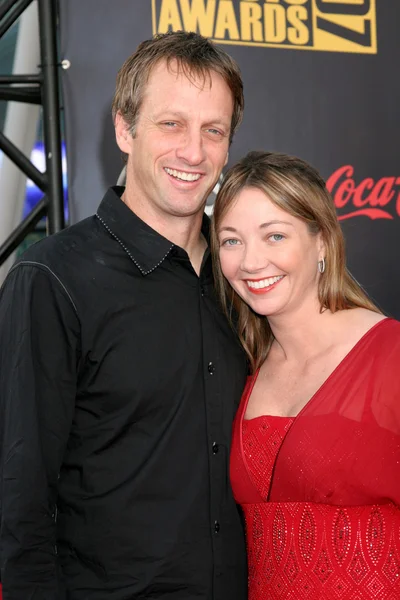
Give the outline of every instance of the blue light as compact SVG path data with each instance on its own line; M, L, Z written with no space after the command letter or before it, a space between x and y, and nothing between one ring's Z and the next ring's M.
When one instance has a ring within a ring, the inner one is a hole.
M23 218L25 218L43 196L43 192L30 180L28 180L26 186L26 194L23 212ZM31 160L34 165L39 171L44 172L46 167L44 145L42 142L37 142L34 147L31 154ZM65 219L67 223L68 220L67 188L67 168L65 143L62 141L62 166L63 182Z

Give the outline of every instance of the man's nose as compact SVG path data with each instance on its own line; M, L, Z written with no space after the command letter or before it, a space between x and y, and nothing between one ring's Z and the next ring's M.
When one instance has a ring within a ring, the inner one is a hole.
M187 130L182 137L181 143L177 150L177 156L185 161L188 165L199 165L205 158L204 140L201 131L191 130Z

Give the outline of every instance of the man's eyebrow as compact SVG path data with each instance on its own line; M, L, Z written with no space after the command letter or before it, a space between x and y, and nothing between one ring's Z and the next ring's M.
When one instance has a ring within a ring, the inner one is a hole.
M177 111L169 109L170 108L166 108L156 112L154 116L157 118L159 118L165 115L165 118L172 117L176 117L183 118L186 116L181 112Z
M210 124L221 125L227 126L228 124L228 117L227 119L223 119L219 117L217 117L213 119L209 119L208 121ZM230 122L229 123L230 125Z
M177 117L181 119L185 119L188 117L184 113L171 109L166 108L166 109L161 110L154 114L154 117L157 118L165 117L167 119L170 117ZM206 121L205 125L218 125L229 128L230 126L230 119L224 119L218 116L215 119L211 118Z

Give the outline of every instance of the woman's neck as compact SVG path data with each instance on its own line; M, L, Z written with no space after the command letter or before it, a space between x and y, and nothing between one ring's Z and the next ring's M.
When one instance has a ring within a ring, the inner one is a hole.
M273 346L276 354L281 356L281 358L291 362L304 362L321 353L331 346L335 339L335 331L340 317L339 313L332 313L328 310L320 311L319 304L313 304L307 307L303 306L298 310L292 313L278 315L268 318L271 329L275 339Z

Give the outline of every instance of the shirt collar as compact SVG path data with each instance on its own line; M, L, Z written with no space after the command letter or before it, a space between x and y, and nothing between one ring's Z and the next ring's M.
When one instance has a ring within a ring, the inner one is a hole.
M115 186L108 189L97 211L97 216L106 229L122 247L139 269L143 275L147 275L156 269L168 255L175 245L154 230L137 216L121 199L125 187ZM207 215L203 216L202 232L208 242L210 224Z

